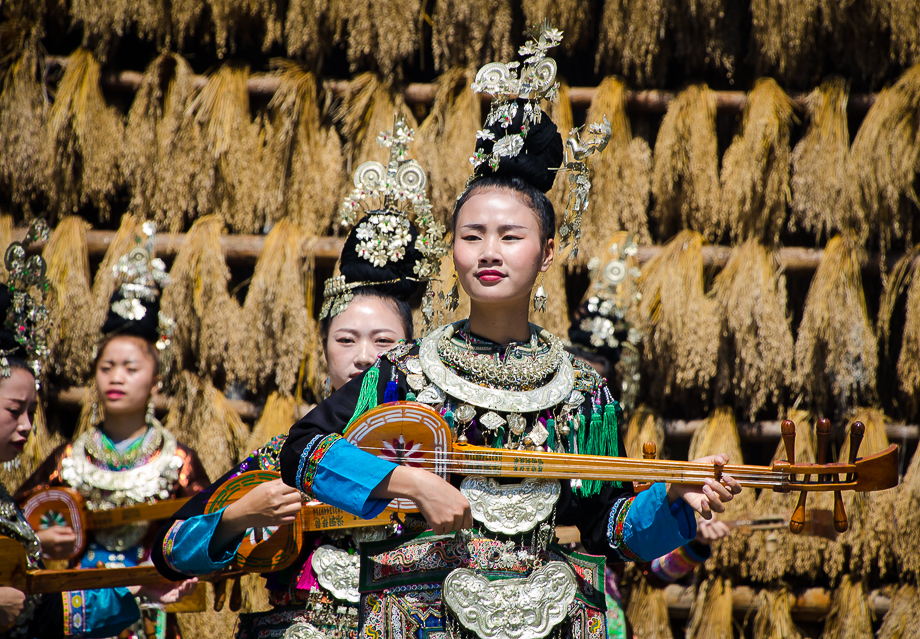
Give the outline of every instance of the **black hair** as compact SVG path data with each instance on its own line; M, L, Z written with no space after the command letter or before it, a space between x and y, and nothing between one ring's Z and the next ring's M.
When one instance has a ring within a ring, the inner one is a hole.
M130 332L116 332L110 334L104 335L97 345L96 350L96 354L93 363L93 373L97 368L100 360L107 346L112 342L119 338L128 338L138 344L143 352L153 361L155 374L159 374L159 351L156 346L155 342L143 336Z
M11 369L18 369L26 371L35 378L35 371L26 360L19 356L15 355L11 355L6 357L7 366Z
M541 240L544 244L555 235L555 212L552 203L544 193L522 178L515 176L506 176L492 175L478 179L470 185L457 200L454 208L452 222L452 230L456 232L459 212L463 205L475 194L492 189L510 191L517 195L536 215L540 226Z
M124 335L136 336L154 344L159 338L159 319L160 303L158 294L152 301L141 298L137 299L145 310L143 316L138 319L131 319L123 317L113 310L113 304L125 301L125 296L119 288L111 296L106 319L101 329L102 334L106 336Z
M354 289L353 294L355 299L359 297L369 297L382 300L390 304L396 312L405 333L406 342L414 341L414 330L411 306L408 300L393 296L373 286L367 286ZM328 339L329 331L333 317L327 316L320 321L319 330L324 349Z

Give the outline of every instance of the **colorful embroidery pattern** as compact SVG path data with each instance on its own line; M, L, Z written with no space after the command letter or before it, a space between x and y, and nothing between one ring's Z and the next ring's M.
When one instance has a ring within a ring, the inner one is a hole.
M574 368L576 381L575 390L587 393L593 395L604 383L604 378L589 364L570 356L570 359Z
M295 480L295 487L304 492L304 491L300 482L303 475L306 464L310 457L310 453L317 442L324 437L321 435L315 435L310 441L304 449L301 455Z
M64 632L65 636L83 636L86 631L85 591L81 590L76 591L66 592L61 593L63 605Z
M181 527L185 520L177 520L171 525L164 538L162 552L163 558L167 565L173 570L180 573L185 574L185 572L179 569L174 563L172 553L174 548L175 540Z
M296 486L300 491L312 495L312 488L316 472L321 461L328 451L337 441L342 439L341 435L337 434L331 434L324 437L314 446L308 446L302 453L297 475Z
M287 438L287 434L281 434L271 440L257 451L259 458L259 466L261 470L266 470L280 472L280 452Z
M608 544L626 561L642 561L642 558L629 548L624 539L624 532L625 520L635 497L624 497L617 500L611 510L608 521L607 534Z
M651 567L652 572L661 579L668 582L673 582L685 576L699 566L702 562L691 556L685 547L681 547L663 556L653 560Z

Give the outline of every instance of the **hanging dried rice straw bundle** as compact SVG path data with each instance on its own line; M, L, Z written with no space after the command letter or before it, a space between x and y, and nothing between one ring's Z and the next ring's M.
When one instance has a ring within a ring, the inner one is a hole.
M890 490L881 492L863 493L848 491L843 494L845 509L849 523L849 530L839 538L839 543L850 549L849 569L853 574L876 575L883 577L894 569L893 540L894 499L897 491ZM846 434L838 456L839 462L848 462L850 451L850 432L854 422L859 421L865 425L865 434L857 454L862 457L881 452L890 446L886 431L887 417L879 410L872 408L858 408L853 414L847 427Z
M862 210L853 206L847 195L849 187L848 166L849 137L846 110L848 95L847 81L839 77L832 77L824 82L807 97L806 105L812 123L809 130L792 152L792 214L789 225L793 228L800 225L820 238L826 234L844 231L864 232L864 221L857 216Z
M732 609L733 602L731 581L718 576L713 575L700 585L697 597L693 604L686 632L687 639L734 639Z
M52 107L47 125L47 138L46 151L50 169L51 188L49 192L51 207L61 214L76 212L80 205L90 203L98 209L101 219L107 219L111 208L109 200L114 194L121 181L119 166L123 146L124 126L119 112L105 103L99 84L101 69L99 62L88 50L79 47L69 58Z
M895 490L893 514L894 538L893 548L902 574L916 579L920 578L920 455L915 451L908 468L899 485Z
M649 335L646 340L645 359L649 368L652 396L660 398L667 397L677 402L702 396L705 401L716 371L719 328L714 303L705 296L702 254L702 235L692 231L682 231L667 244L659 254L644 267L638 285L642 293L639 313L645 325L649 326Z
M643 445L647 442L653 442L656 446L658 459L662 459L665 437L662 419L654 410L645 405L640 405L630 418L624 437L624 443L626 447L626 453L629 458L643 459Z
M85 234L89 226L84 220L74 216L67 216L62 219L51 235L43 250L43 256L47 264L47 276L50 287L48 307L50 319L48 334L49 353L46 359L49 374L71 385L80 385L90 374L93 346L97 340L100 324L96 321L95 302L90 289L89 257Z
M377 136L380 131L387 131L392 129L396 115L405 119L409 128L416 128L415 119L406 105L401 94L395 92L374 73L363 73L352 79L334 116L346 141L343 150L347 162L346 173L350 174L358 165L366 161L375 160L387 164L389 155L388 150L377 143Z
M154 220L158 226L172 232L182 231L199 213L199 209L206 211L210 205L209 195L214 189L215 172L201 128L186 114L195 96L194 72L185 59L173 53L163 53L152 62L145 73L128 115L125 139L124 173L131 192L130 210Z
M5 214L0 214L0 247L7 247L11 244L13 240L12 236L13 222L12 216ZM0 261L0 280L7 280L9 274L7 270L5 262Z
M39 71L38 41L35 35L28 36L23 32L20 37L24 40L18 57L14 59L5 71L0 98L0 148L4 149L0 156L0 184L14 205L22 207L29 218L35 199L48 188L48 156L44 151L47 108ZM11 22L0 27L0 37L16 38Z
M791 617L792 598L787 588L783 587L779 589L764 589L759 592L755 606L757 612L754 621L753 639L802 639L803 636Z
M724 394L733 394L735 407L744 411L752 421L756 414L770 402L779 403L791 380L791 367L794 354L793 341L787 310L787 299L785 281L776 255L752 238L734 249L726 266L715 279L711 293L712 298L716 301L721 317L720 372L719 390Z
M886 285L880 312L879 324L887 350L890 316L903 288L908 288L905 311L905 320L900 353L897 364L897 374L904 407L910 416L916 415L920 406L920 279L917 275L917 257L920 245L904 256L895 267Z
M240 374L247 386L254 392L267 388L276 389L286 396L292 396L295 392L306 344L312 343L316 326L306 307L304 250L305 236L291 221L281 220L273 228L266 238L259 256L242 311L243 323L247 328Z
M296 420L295 413L296 405L294 400L291 396L275 391L270 394L246 444L245 450L251 452L264 445L278 435L287 434L291 426Z
M283 21L281 10L282 4L274 0L208 0L218 57L223 58L226 54L236 52L236 42L252 39L257 40L261 35L261 46L263 53L267 53L275 43L282 43Z
M95 301L95 324L101 327L104 323L109 309L111 297L115 290L117 285L114 269L118 261L138 245L138 239L142 237L142 220L129 212L122 215L119 228L106 249L105 255L96 272L92 290L92 295Z
M858 402L872 401L876 393L876 373L878 362L876 339L868 316L860 269L862 253L851 234L832 238L828 243L821 263L813 279L806 300L795 349L795 388L804 394L814 407L825 412L835 408L842 411Z
M889 609L885 616L881 627L877 635L877 639L920 639L920 597L915 586L910 584L901 584L893 595Z
M344 177L341 142L334 127L323 125L316 79L314 75L295 63L287 60L275 60L281 82L269 106L273 111L273 126L275 133L271 143L271 162L275 165L271 171L275 176L268 190L268 197L272 199L268 211L277 211L285 218L312 233L324 234L329 228L339 200L339 194Z
M822 12L828 4L821 0L799 0L789 3L770 0L751 0L752 25L750 50L754 53L758 75L774 75L784 82L801 86L810 84L821 75L824 64L825 34L822 28Z
M736 137L724 156L721 175L722 197L722 216L731 229L733 238L736 242L748 239L758 239L769 244L775 244L784 225L789 191L790 149L790 126L795 119L792 102L771 77L757 80L753 90L748 95L743 117L743 134Z
M737 26L747 19L740 4L731 0L691 0L685 3L673 3L669 11L669 39L674 43L672 59L683 63L683 70L686 75L698 75L703 71L714 70L725 77L730 83L734 82L735 64L742 50L740 31Z
M208 477L220 477L250 453L246 448L249 432L237 413L231 408L223 394L206 379L199 377L188 371L182 371L177 377L173 404L164 422L164 426L182 442L197 450Z
M202 612L188 613L177 613L177 624L183 639L212 639L216 637L230 637L235 636L238 623L238 613L230 610L226 603L220 611L214 611L214 585L203 581L207 595L205 608ZM263 582L262 591L266 590ZM261 578L260 575L252 575Z
M886 14L883 23L890 28L891 40L891 57L901 65L906 66L920 63L920 35L916 26L920 23L920 4L911 0L890 0L892 1L880 3L880 10Z
M305 60L309 65L318 64L327 52L331 50L334 33L334 27L330 13L329 0L289 0L284 25L284 33L287 55Z
M831 610L827 617L821 639L874 639L873 625L874 617L863 582L856 580L850 575L844 575L839 585L832 590L832 599Z
M400 66L416 53L419 48L423 18L423 8L421 0L370 0L366 2L354 2L350 0L329 0L336 25L336 42L345 44L348 60L353 72L360 67L379 69L383 77L391 82L400 72ZM375 133L383 129L372 129Z
M920 64L906 71L894 85L882 91L860 126L850 150L856 205L864 209L870 228L878 230L883 257L893 238L904 238L910 246L914 222L920 202L914 187L920 161L920 120L916 117L920 107Z
M208 4L199 0L170 0L170 14L172 26L172 36L176 43L176 50L184 50L191 39L196 38L195 44L213 43L213 38L211 31L205 23L204 18L207 14Z
M632 636L636 639L673 639L665 594L663 589L649 584L643 575L637 584L633 586L626 611L626 615L632 630Z
M667 31L669 3L664 0L605 0L599 31L599 39L595 61L595 72L612 73L624 76L640 86L660 85L664 80L667 68L667 61L670 54L668 47L670 41L661 35Z
M656 202L653 216L658 226L657 233L659 238L669 238L683 228L700 232L711 240L722 234L723 222L719 216L720 189L718 165L718 146L715 128L716 103L714 93L704 85L695 85L683 90L670 105L660 127L654 149L654 162L651 185Z
M105 2L94 0L71 0L70 11L73 29L82 30L84 43L96 43L95 49L103 56L111 47L113 41L133 32L142 39L154 39L161 45L168 38L171 27L169 20L169 6L165 0L109 0Z
M525 24L530 27L540 25L547 20L553 27L562 31L565 35L562 45L563 50L568 54L584 49L594 36L595 14L596 16L596 0L522 0L522 8Z
M230 276L220 244L222 222L216 216L205 216L194 223L173 263L168 284L162 295L161 304L164 313L176 322L171 340L175 359L174 370L190 369L197 370L198 374L216 380L234 377L239 369L241 339L240 330L243 325L240 306L230 295L227 287Z
M441 0L435 3L432 16L431 37L435 69L439 71L452 66L463 66L478 67L487 61L510 59L514 53L510 36L517 31L513 27L512 4L504 0Z
M605 115L611 123L612 133L608 146L603 153L592 155L588 160L592 185L591 202L582 219L583 234L578 253L586 261L594 257L601 257L606 247L606 238L618 230L626 230L636 235L639 245L651 244L647 215L650 193L651 151L643 138L632 136L629 120L626 113L625 84L619 78L609 77L604 79L598 87L587 116L587 122L600 122Z
M205 86L189 107L188 113L193 114L195 122L202 127L202 133L207 141L210 166L204 166L199 170L215 172L214 184L206 210L217 214L238 233L255 232L261 228L264 218L262 195L264 191L265 173L263 163L263 143L259 123L253 122L250 112L247 82L249 75L248 67L225 65L209 78Z
M435 215L449 229L457 196L463 191L467 175L457 167L468 166L468 160L475 150L476 132L481 129L482 118L479 95L473 92L470 85L476 77L473 70L456 68L443 73L436 81L437 91L431 112L418 129L416 137L416 158L427 172L430 196Z

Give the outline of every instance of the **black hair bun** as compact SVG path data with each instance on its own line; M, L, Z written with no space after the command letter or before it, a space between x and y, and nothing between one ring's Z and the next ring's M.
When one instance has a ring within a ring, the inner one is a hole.
M370 261L358 254L361 241L358 237L358 230L364 224L371 224L370 218L376 215L402 218L386 211L375 211L368 214L349 234L345 241L340 260L340 274L345 277L347 283L365 282L383 294L401 300L407 301L418 291L420 283L418 276L414 271L415 266L423 260L423 255L416 247L416 241L419 235L417 228L407 220L410 239L404 250L404 255L396 262L389 260L382 266L376 266Z
M6 352L8 357L20 358L24 360L28 358L28 353L25 347L17 341L15 332L7 327L6 321L12 302L12 297L6 285L0 285L0 349Z
M159 312L160 308L159 297L153 301L136 299L144 310L142 317L137 317L139 310L136 306L130 310L132 317L125 317L114 310L120 306L127 306L125 297L120 289L115 291L110 300L107 317L101 331L105 336L120 335L127 335L136 336L153 343L157 342L160 336L159 327Z
M498 176L520 177L546 194L552 187L557 173L564 159L564 150L562 138L555 124L544 111L539 124L531 124L520 151L516 156L502 157L494 171L486 161L476 168L476 176L481 177L492 175ZM523 128L526 100L517 100L518 109L510 125L506 129L498 122L484 128L493 134L495 140L477 139L476 150L491 155L495 143L504 138L506 134L518 134Z

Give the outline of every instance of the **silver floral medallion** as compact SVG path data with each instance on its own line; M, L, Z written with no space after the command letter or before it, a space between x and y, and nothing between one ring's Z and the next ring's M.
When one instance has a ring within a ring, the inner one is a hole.
M541 422L537 421L528 436L531 440L532 444L536 446L542 446L547 440L548 436L548 432Z
M521 415L517 413L512 413L507 416L507 422L512 433L519 435L525 431L526 427L526 419Z
M428 385L419 392L416 399L418 402L431 405L438 405L443 403L445 399L444 393L440 389L433 385Z
M424 375L420 374L409 374L407 377L407 383L413 390L418 391L422 389L427 385L427 381Z
M468 404L460 404L454 413L456 420L462 424L466 424L473 420L476 415L476 411L474 407Z
M444 601L461 624L481 639L541 639L547 636L566 616L577 590L576 577L570 566L562 562L551 562L532 573L529 577L505 579L492 582L468 569L453 570L444 581L443 590Z
M297 622L286 629L281 639L327 639L327 636L321 631L309 623L303 622Z
M480 418L480 422L487 430L494 431L501 427L505 424L505 419L496 413L491 411L489 411Z
M500 485L495 479L486 477L468 476L461 482L460 491L469 501L473 518L481 522L491 531L509 535L527 532L549 517L560 496L560 485L558 480L529 478L520 483Z
M420 363L417 358L411 358L407 359L405 364L409 374L420 375L423 373L422 367Z
M357 604L361 598L358 590L359 580L359 556L350 554L345 551L330 545L322 545L314 551L312 559L312 568L320 585L331 593L334 597Z

